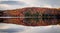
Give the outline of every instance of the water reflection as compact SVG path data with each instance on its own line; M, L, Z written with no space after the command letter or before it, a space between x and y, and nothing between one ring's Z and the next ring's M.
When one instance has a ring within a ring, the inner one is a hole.
M56 25L52 26L53 25L49 26L38 26L34 27L30 26L31 27L19 25L10 24L6 24L2 23L4 24L0 23L0 33L60 33L60 25Z

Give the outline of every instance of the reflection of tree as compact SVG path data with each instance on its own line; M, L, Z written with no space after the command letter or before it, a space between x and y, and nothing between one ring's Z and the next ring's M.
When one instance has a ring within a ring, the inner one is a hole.
M28 11L24 13L25 17L29 17L27 18L25 18L24 21L25 23L30 24L34 23L37 24L40 20L41 19L45 22L49 24L51 24L51 21L54 19L58 19L59 17L59 15L55 15L47 13L48 14L42 14L38 12L32 14L30 13L32 12ZM40 16L42 17L39 17ZM33 21L33 22L32 23L32 21Z
M0 11L0 16L3 16L3 11Z
M39 18L39 13L37 11L36 13L32 15L32 17L36 17L32 19L35 20L37 23L39 20L38 16Z
M37 12L32 14L30 13L32 12L28 11L24 13L25 15L25 17L29 17L24 19L26 20L24 22L29 24L30 23L31 25L32 21L30 20L32 20L36 21L32 23L37 23L39 20L38 15L39 17L39 13Z
M43 20L47 20L51 18L50 14L42 14L42 18Z
M53 19L52 16L54 15L50 14L42 14L42 19L45 23L50 24L51 24L51 20Z
M4 23L3 20L3 18L0 18L0 23Z

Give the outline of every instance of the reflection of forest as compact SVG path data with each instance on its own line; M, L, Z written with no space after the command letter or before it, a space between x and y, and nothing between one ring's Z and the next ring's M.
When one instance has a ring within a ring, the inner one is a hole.
M26 25L33 26L46 25L52 25L59 24L60 22L60 10L58 9L54 9L50 8L52 9L48 8L35 8L31 7L33 8L25 8L21 9L11 10L0 11L0 16L7 17L11 17L9 16L14 17L25 17L23 18L0 18L0 22L9 23L17 24Z

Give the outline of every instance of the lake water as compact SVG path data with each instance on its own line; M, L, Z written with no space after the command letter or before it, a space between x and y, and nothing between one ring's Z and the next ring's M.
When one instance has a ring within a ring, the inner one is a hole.
M10 24L0 23L0 33L60 33L60 25L56 25L44 26L38 26L34 27L30 26L25 26L13 24Z

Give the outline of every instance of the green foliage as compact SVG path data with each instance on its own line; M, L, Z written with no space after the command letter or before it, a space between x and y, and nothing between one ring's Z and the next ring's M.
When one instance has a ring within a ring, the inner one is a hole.
M29 12L24 13L25 15L25 17L27 17L31 16L31 13Z
M39 13L37 11L35 14L34 13L32 17L34 17L33 20L35 20L37 23L39 21L39 17L38 19Z
M33 14L30 13L32 12L27 11L29 12L25 12L25 17L30 17L32 18L25 18L27 22L28 21L29 21L33 20L37 22L39 21L39 17L38 19L39 13L37 12ZM29 22L29 23L30 23L31 22Z

